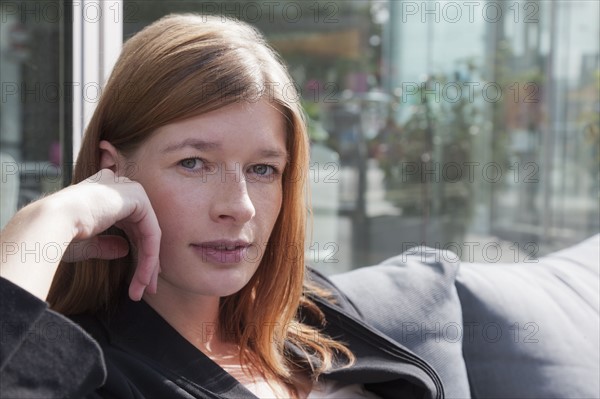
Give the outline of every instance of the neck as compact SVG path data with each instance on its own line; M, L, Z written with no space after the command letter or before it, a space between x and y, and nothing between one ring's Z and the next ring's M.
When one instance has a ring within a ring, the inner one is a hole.
M169 284L159 279L157 294L145 294L142 299L151 307L180 334L197 348L208 354L216 348L221 346L220 334L218 334L219 297L205 296L176 289Z

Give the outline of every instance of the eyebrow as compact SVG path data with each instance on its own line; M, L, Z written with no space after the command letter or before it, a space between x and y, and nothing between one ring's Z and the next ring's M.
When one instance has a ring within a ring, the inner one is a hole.
M289 158L287 151L281 151L277 149L260 149L259 152L260 156L264 158L283 158L286 162L290 159Z
M214 151L222 148L222 144L219 142L208 141L194 138L190 138L178 143L172 144L162 150L163 153L168 153L177 151L187 147L190 147L200 151ZM289 157L287 151L282 151L277 148L263 148L258 151L258 153L261 157L268 158L283 158L287 161Z
M187 147L191 147L198 150L204 151L216 150L222 148L221 143L217 142L205 141L205 140L190 138L178 143L172 144L163 149L162 152L165 153L173 152Z

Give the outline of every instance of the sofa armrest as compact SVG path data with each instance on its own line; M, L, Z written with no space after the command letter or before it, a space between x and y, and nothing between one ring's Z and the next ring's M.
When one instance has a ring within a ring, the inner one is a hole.
M595 398L600 398L600 296L599 292L600 236L595 236L577 245L539 259L531 263L503 264L462 264L457 279L457 288L461 303L464 323L463 352L468 372L472 396L476 398L545 398Z
M413 249L374 266L365 267L331 277L332 281L337 285L352 302L367 322L424 359L435 369L443 383L446 398L466 399L470 397L466 368L462 355L462 321L460 305L455 286L455 279L459 264L459 260L454 253L421 247Z

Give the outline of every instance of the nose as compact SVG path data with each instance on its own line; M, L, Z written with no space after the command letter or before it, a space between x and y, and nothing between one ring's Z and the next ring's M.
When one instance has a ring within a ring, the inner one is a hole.
M243 224L249 221L255 216L256 210L248 192L248 188L246 180L243 175L234 175L232 176L226 176L215 183L214 192L210 213L211 219L216 222L228 222L236 224Z

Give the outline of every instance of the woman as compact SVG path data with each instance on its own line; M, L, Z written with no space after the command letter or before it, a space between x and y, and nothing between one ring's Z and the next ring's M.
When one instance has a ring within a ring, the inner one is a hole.
M230 19L190 15L174 15L161 19L127 41L86 132L75 171L73 185L21 210L3 233L3 242L58 239L70 242L47 296L51 307L81 325L102 348L108 378L94 394L103 397L392 397L442 397L443 391L435 372L424 362L358 320L352 308L326 279L305 269L303 255L305 218L304 189L309 147L297 93L283 65L253 28ZM15 255L2 266L12 271L23 267ZM78 392L96 388L86 381Z

